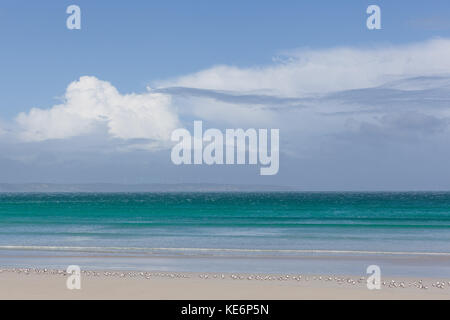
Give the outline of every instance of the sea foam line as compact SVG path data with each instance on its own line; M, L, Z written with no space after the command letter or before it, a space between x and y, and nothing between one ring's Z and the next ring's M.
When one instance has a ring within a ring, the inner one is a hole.
M28 250L51 251L92 251L94 252L110 250L115 251L170 251L177 252L175 251L183 252L221 252L252 253L308 253L312 254L316 253L321 254L327 253L330 254L373 254L396 255L413 255L436 256L450 256L450 252L418 252L386 251L374 251L352 250L319 250L309 249L305 250L301 249L242 249L220 248L156 248L134 247L87 247L65 246L0 246L0 250Z

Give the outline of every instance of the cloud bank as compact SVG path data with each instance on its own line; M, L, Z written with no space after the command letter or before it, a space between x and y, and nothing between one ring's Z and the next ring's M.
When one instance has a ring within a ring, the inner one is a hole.
M307 97L311 95L346 90L379 86L390 80L445 73L450 74L450 39L435 39L425 42L400 46L391 46L367 48L335 48L319 50L296 50L287 53L281 61L268 66L245 68L239 68L231 66L217 66L192 74L182 76L169 80L155 82L151 85L156 88L179 87L253 93L259 93L291 97Z
M420 119L433 119L437 121L424 121L425 125L439 124L439 129L447 124L450 81L450 39L434 39L426 42L408 45L371 48L337 48L317 50L294 50L283 60L268 66L249 68L239 68L231 66L219 66L169 80L154 82L147 92L140 94L120 94L112 84L87 75L69 85L65 93L63 102L48 109L35 108L19 114L16 119L18 136L22 141L36 142L54 139L67 139L82 135L95 134L104 128L110 138L126 140L144 139L159 142L167 142L173 129L187 125L193 119L206 120L217 126L284 127L293 134L320 135L338 134L348 130L349 123L372 124L417 128L403 124L409 118L413 124ZM392 120L402 117L403 122Z
M9 146L7 159L24 159L22 163L67 163L75 159L101 163L106 159L104 155L121 154L120 165L128 161L133 169L144 168L149 159L157 159L159 164L170 166L168 149L158 155L157 150L170 147L170 137L173 130L182 127L191 128L194 120L202 120L206 128L280 128L280 153L283 158L280 165L280 176L294 186L297 177L320 189L324 185L314 184L319 181L351 179L343 171L355 172L365 181L371 180L383 185L384 172L387 179L395 179L395 171L407 170L399 181L420 185L430 177L430 186L435 180L446 186L450 178L441 174L450 156L448 145L450 138L450 39L435 39L429 41L407 45L366 48L336 48L316 50L296 50L289 52L269 65L245 68L224 65L212 67L192 74L152 82L146 92L121 94L111 83L86 75L68 85L62 103L46 108L34 108L19 114L12 123L0 124L0 128L6 128L0 139L4 143L6 135L12 141L19 141L20 147ZM153 163L154 175L170 176L174 170L173 165L165 171ZM136 150L153 151L153 156L136 154ZM73 155L80 149L84 149L85 155ZM130 159L123 160L124 153L130 153ZM357 189L359 180L355 178L352 183ZM66 159L55 161L63 154L67 155ZM229 171L218 176L230 177ZM246 175L240 170L237 179ZM408 180L409 174L419 180Z

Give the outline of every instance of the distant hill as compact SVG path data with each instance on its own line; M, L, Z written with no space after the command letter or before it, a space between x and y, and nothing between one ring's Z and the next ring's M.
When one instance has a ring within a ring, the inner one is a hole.
M44 193L63 192L151 192L241 192L264 191L296 191L296 188L290 187L263 185L238 185L216 184L112 184L104 183L82 184L62 184L40 183L14 184L0 183L0 193L27 192L40 192Z

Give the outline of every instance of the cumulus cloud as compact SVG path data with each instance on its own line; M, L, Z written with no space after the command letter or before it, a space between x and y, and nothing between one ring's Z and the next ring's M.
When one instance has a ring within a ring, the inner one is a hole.
M100 80L94 77L85 76L69 85L64 96L64 102L49 109L34 108L27 112L21 113L17 116L16 121L20 129L19 135L22 140L30 142L58 139L64 139L92 133L100 128L105 127L110 137L127 140L132 139L145 139L157 141L169 141L171 131L179 126L178 118L171 107L171 96L162 93L120 94L116 88L108 82Z

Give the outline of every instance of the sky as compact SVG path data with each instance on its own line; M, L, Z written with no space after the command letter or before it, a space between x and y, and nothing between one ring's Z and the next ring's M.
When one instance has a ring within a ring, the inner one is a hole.
M54 183L207 183L254 184L296 186L304 190L450 190L450 131L450 3L446 1L233 1L121 1L45 0L41 1L1 0L0 5L0 146L0 182L11 183L43 182ZM275 128L280 130L280 170L276 176L259 176L259 166L216 165L176 166L170 160L171 132L178 128L192 129L194 120L202 120L206 128ZM68 30L66 8L73 3L81 8L81 30ZM381 8L381 30L368 30L366 8L373 3Z

